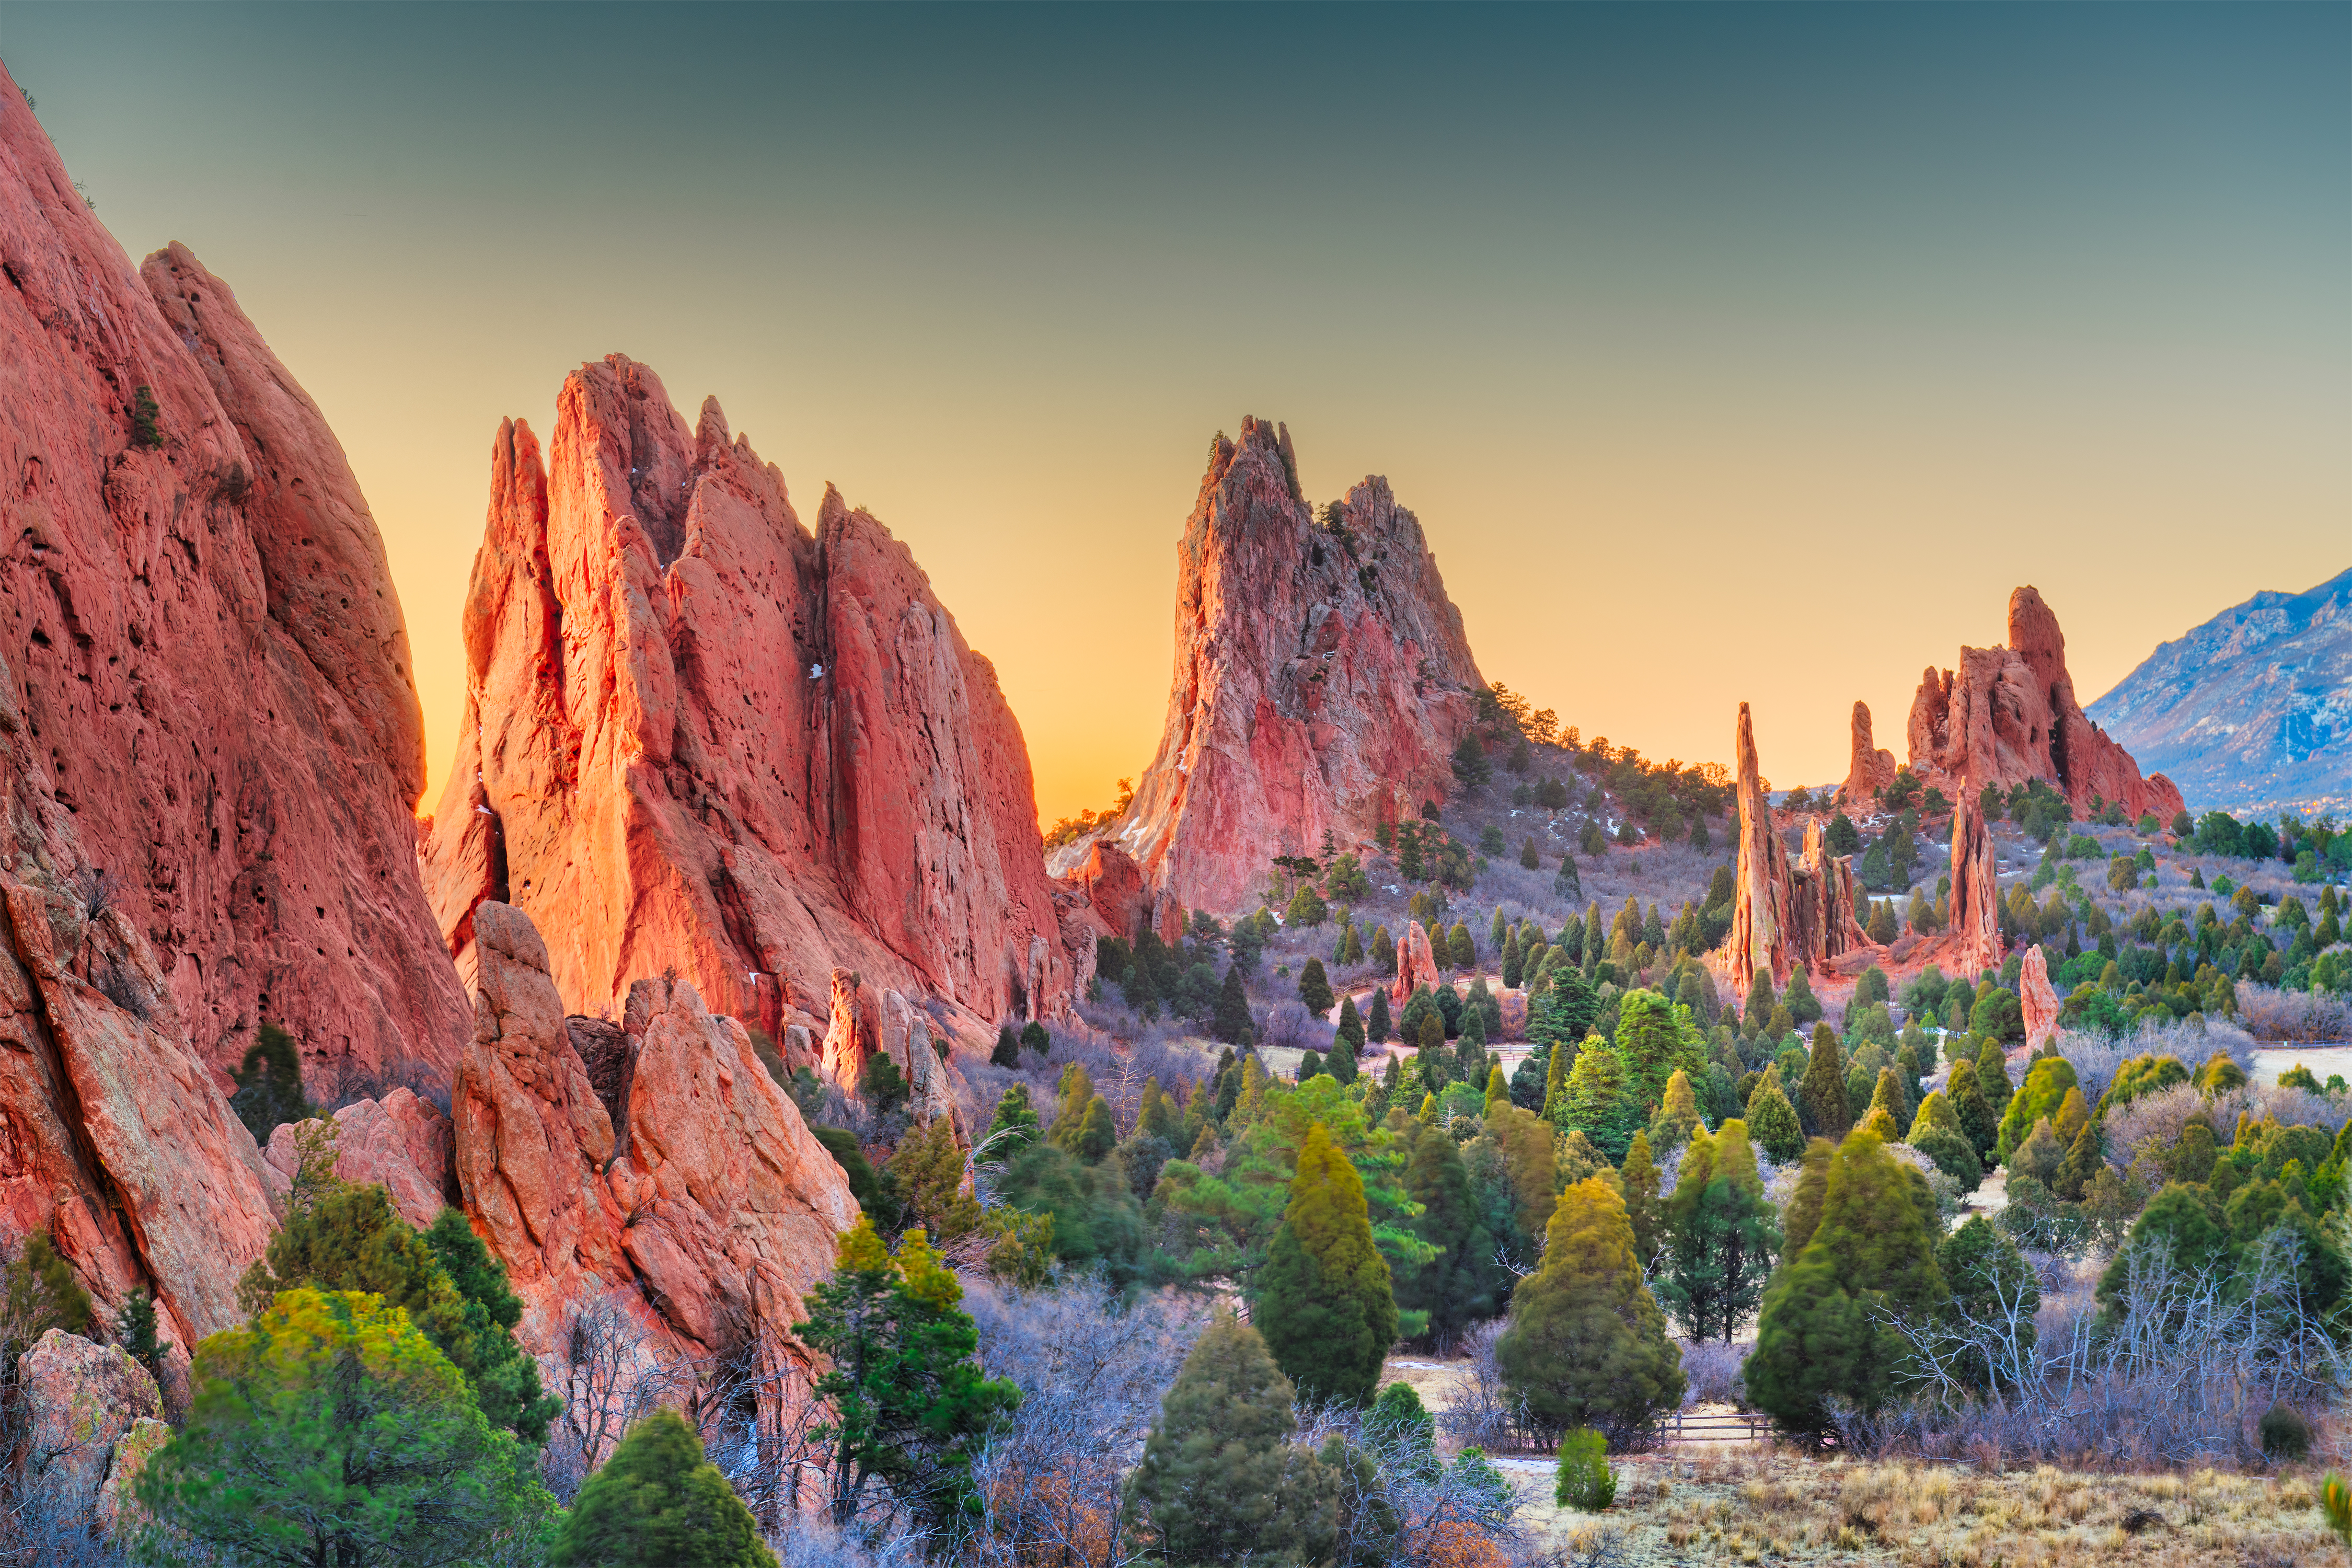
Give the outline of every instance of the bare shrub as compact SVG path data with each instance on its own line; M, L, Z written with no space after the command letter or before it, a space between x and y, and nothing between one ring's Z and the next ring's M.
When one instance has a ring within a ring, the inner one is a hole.
M1968 1320L1886 1318L1911 1350L1913 1397L1873 1415L1846 1405L1835 1411L1842 1436L1857 1452L2104 1469L2264 1463L2254 1425L2274 1403L2306 1410L2328 1407L2346 1384L2346 1355L2303 1292L2301 1240L2289 1231L2273 1230L2231 1271L2176 1269L2167 1242L2154 1237L2131 1250L2112 1317L2102 1321L2086 1289L2073 1290L2054 1311L2045 1303L2028 1343L2023 1293L1995 1285L1990 1307Z
M971 1561L1007 1567L1045 1561L1108 1568L1138 1559L1143 1547L1125 1531L1120 1488L1138 1459L1162 1396L1207 1319L1200 1301L1171 1295L1143 1298L1127 1305L1100 1276L1082 1276L1045 1289L1024 1291L985 1281L969 1284L965 1303L980 1332L979 1358L990 1374L1015 1382L1024 1398L1003 1430L992 1439L974 1469L987 1514Z
M2339 1042L2352 1037L2352 1006L2341 996L2283 990L2253 984L2240 984L2236 988L2240 1013L2254 1039L2288 1043Z
M1751 1341L1727 1344L1721 1342L1678 1340L1682 1367L1686 1379L1682 1408L1688 1409L1701 1404L1739 1404L1744 1398L1743 1363L1754 1347Z
M1531 1428L1522 1402L1512 1400L1507 1390L1494 1348L1506 1324L1496 1319L1479 1325L1457 1343L1466 1361L1464 1374L1434 1415L1439 1427L1459 1446L1478 1446L1491 1452L1509 1451L1531 1444Z

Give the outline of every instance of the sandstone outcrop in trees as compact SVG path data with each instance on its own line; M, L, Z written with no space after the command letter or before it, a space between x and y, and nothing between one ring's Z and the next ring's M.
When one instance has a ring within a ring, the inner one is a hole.
M526 1303L518 1340L538 1354L561 1349L570 1309L609 1297L658 1343L704 1354L749 1339L779 1347L802 1312L801 1293L833 1268L835 1240L859 1215L842 1172L755 1056L741 1023L709 1013L690 982L647 978L632 985L619 1026L565 1016L548 950L521 911L491 900L472 911L478 983L476 1038L458 1068L454 1106L456 1166L465 1210Z
M1891 752L1874 747L1871 712L1865 701L1855 700L1851 718L1850 769L1841 792L1847 804L1857 806L1873 799L1876 792L1894 783L1897 768Z
M470 689L457 756L428 837L426 882L448 946L466 967L478 904L500 900L542 918L556 984L583 1010L618 1005L635 981L675 969L716 1009L756 1022L780 1039L791 1025L824 1031L836 967L904 995L936 995L963 1010L975 1041L1002 1018L1060 1015L1091 973L1093 918L1045 876L1025 743L987 660L970 650L904 544L827 488L813 531L801 524L781 480L708 399L690 430L648 368L614 354L566 378L546 463L528 426L507 421L493 442L491 502L464 618Z
M2033 586L2014 589L2008 606L2009 645L1989 649L1962 647L1958 670L1927 668L1916 691L1908 721L1909 763L1913 773L1957 800L1990 785L2005 790L2036 777L2055 785L2079 813L2095 798L2121 805L2131 818L2151 813L2166 823L2184 806L2179 790L2161 773L2144 778L2130 754L2084 715L2065 665L2063 636L2053 613Z
M2020 977L2020 996L2028 1047L2038 1050L2055 1032L2060 1004L2050 979L2046 957L2042 947L2038 943L2030 946L2023 956Z
M1393 1009L1401 1009L1418 987L1425 984L1435 990L1443 982L1426 930L1416 921L1407 920L1396 942L1397 973L1389 990Z
M1988 825L1974 795L1964 794L1958 798L1952 822L1949 902L1954 974L1971 978L2000 965L2004 946L1999 925L2000 900L1996 855Z
M1328 831L1343 848L1370 843L1377 825L1445 796L1453 786L1450 754L1471 725L1483 680L1420 524L1380 477L1368 477L1318 518L1301 492L1287 430L1246 417L1237 439L1218 437L1179 549L1174 669L1163 738L1126 812L1107 830L1163 903L1229 912L1250 903L1273 857L1315 853Z
M403 1079L445 1082L468 1034L464 993L442 953L415 871L412 807L423 776L421 726L403 626L375 528L334 436L218 281L177 245L137 270L84 204L15 83L0 77L0 440L5 443L0 545L0 1237L46 1232L106 1313L146 1288L176 1352L236 1321L234 1283L271 1234L270 1171L224 1093L262 1017L290 1028L316 1094Z
M1736 797L1740 826L1732 922L1726 945L1730 984L1745 997L1759 973L1769 973L1776 987L1784 986L1796 967L1823 974L1855 970L1883 950L1869 942L1854 915L1855 881L1850 858L1829 855L1819 818L1809 821L1800 861L1791 868L1762 785L1748 704L1740 704L1736 731Z

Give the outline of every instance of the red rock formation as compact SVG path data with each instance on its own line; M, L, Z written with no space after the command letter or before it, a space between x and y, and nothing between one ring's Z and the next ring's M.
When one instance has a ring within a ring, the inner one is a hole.
M1949 900L1953 972L1958 976L1972 979L2000 963L2004 946L1999 926L2000 899L1994 847L1975 795L1965 792L1958 797L1953 817Z
M2051 982L2044 950L2039 943L2031 946L2024 954L2020 974L2020 993L2028 1047L2037 1049L2055 1033L2059 1003Z
M1401 1009L1417 988L1425 984L1433 989L1443 982L1426 930L1418 921L1405 920L1396 944L1398 972L1390 990L1392 1009Z
M1875 792L1895 782L1897 767L1890 752L1874 747L1872 715L1866 703L1858 700L1853 705L1851 724L1850 772L1841 792L1847 803L1857 805L1872 801Z
M1741 703L1735 732L1736 795L1740 827L1732 924L1727 941L1729 982L1744 999L1759 973L1769 971L1777 988L1784 985L1796 967L1825 974L1856 967L1885 952L1866 939L1853 911L1856 888L1850 858L1828 855L1819 819L1809 822L1801 859L1791 868L1761 782L1748 706Z
M527 426L507 423L494 442L492 499L465 616L470 690L458 755L428 840L426 879L442 927L463 967L476 905L502 900L541 918L559 987L579 1006L617 1005L634 981L674 968L715 1006L782 1033L790 1024L822 1026L836 966L906 995L940 995L981 1020L1061 1013L1091 971L1091 926L1071 931L1044 869L1025 746L988 662L970 650L904 546L828 489L814 535L800 525L778 474L729 431L714 400L689 432L650 371L617 355L573 373L563 387L547 468Z
M97 1507L119 1445L141 1421L155 1422L163 1415L159 1389L149 1371L124 1350L51 1328L18 1360L18 1386L11 1393L25 1425L22 1451L10 1457L20 1468L25 1496L60 1523L85 1521Z
M1997 649L1963 648L1958 671L1927 669L1915 697L1907 729L1912 772L1954 796L1978 795L1988 784L2006 789L2037 777L2054 785L2080 813L2095 799L2120 803L2131 817L2151 813L2166 822L2183 806L2180 792L2161 773L2144 779L2130 755L2086 718L2077 701L2064 661L2064 640L2054 616L2031 585L2013 590L2009 605L2009 645Z
M841 1172L757 1059L740 1021L709 1014L689 984L642 981L628 996L617 1060L601 1086L573 1043L544 946L529 920L511 907L487 900L473 910L478 983L477 1038L457 1075L455 1158L466 1210L526 1304L518 1336L534 1352L553 1354L563 1342L568 1311L602 1297L616 1301L661 1343L704 1353L751 1336L780 1344L801 1312L801 1292L832 1268L834 1240L858 1215Z
M362 1100L336 1110L335 1175L348 1184L383 1185L403 1218L420 1230L430 1227L448 1203L454 1152L450 1119L406 1088L398 1088L380 1100ZM295 1141L305 1123L282 1123L274 1131L264 1155L274 1174L273 1191L289 1191L299 1163Z
M116 879L115 904L148 939L197 1052L217 1070L237 1063L262 1016L287 1024L322 1087L413 1070L445 1072L467 1035L463 994L447 965L426 962L434 928L414 877L412 808L424 775L422 732L403 625L376 529L334 436L218 281L178 245L150 258L140 274L84 204L14 84L0 76L0 254L10 286L0 289L0 431L7 483L0 488L0 625L38 758L88 858ZM135 438L134 405L142 386L155 403L153 445Z
M1314 852L1328 830L1344 847L1370 841L1376 822L1451 790L1450 752L1472 722L1474 697L1485 686L1420 525L1376 476L1352 488L1333 521L1321 522L1299 492L1287 433L1248 417L1236 442L1218 437L1179 550L1174 674L1162 743L1111 836L1137 862L1149 887L1185 906L1226 913L1250 905L1274 855Z

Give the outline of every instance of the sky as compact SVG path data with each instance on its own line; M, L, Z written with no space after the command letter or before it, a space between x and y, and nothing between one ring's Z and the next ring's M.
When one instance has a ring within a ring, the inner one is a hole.
M221 277L340 435L381 527L410 631L437 795L463 707L459 617L502 415L547 431L565 373L615 350L651 364L687 411L709 393L784 477L806 521L828 480L907 540L972 646L991 658L1027 737L1045 818L1102 804L1151 759L1168 698L1176 546L1212 435L1251 415L1288 423L1313 500L1378 472L1421 518L1483 670L1592 735L1685 762L1728 761L1737 703L1752 702L1764 772L1781 787L1843 776L1851 702L1866 699L1895 752L1921 669L2002 639L2009 590L2034 583L2059 615L2086 700L2168 639L2260 589L2302 590L2352 562L2352 8L2342 5L1405 6L105 5L7 0L0 56L131 258L182 240Z

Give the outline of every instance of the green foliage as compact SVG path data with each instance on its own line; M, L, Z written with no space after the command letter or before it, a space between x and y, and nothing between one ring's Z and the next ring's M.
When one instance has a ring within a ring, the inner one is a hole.
M1421 1315L1424 1332L1441 1342L1452 1342L1475 1320L1492 1317L1497 1310L1501 1273L1494 1260L1496 1242L1476 1208L1458 1143L1440 1131L1416 1139L1405 1174L1405 1194L1423 1209L1412 1221L1413 1230L1433 1251L1429 1262L1397 1279L1395 1300L1399 1310Z
M1475 734L1465 734L1454 749L1452 758L1452 770L1456 780L1465 791L1475 791L1483 788L1492 778L1492 764L1487 761L1483 745Z
M2032 1349L2040 1297L2036 1275L2020 1253L2011 1238L1982 1215L1973 1215L1940 1241L1937 1249L1937 1266L1950 1293L1948 1311L1958 1322L1979 1324L2015 1321L2020 1357ZM1972 1351L1957 1372L1962 1381L1980 1392L1991 1393L1994 1370Z
M1863 1129L1846 1137L1830 1163L1820 1220L1791 1263L1778 1274L1766 1292L1758 1325L1757 1348L1744 1365L1748 1398L1791 1431L1821 1431L1828 1425L1827 1395L1842 1395L1872 1411L1891 1396L1906 1354L1901 1336L1882 1318L1885 1312L1939 1311L1948 1294L1936 1263L1935 1246L1941 1226L1924 1179L1889 1157L1878 1137Z
M186 1425L152 1457L135 1482L137 1500L161 1523L227 1562L428 1566L480 1562L537 1540L554 1510L513 1438L488 1425L461 1373L412 1322L404 1310L365 1292L288 1290L244 1328L212 1335L197 1347L194 1370L196 1395Z
M2308 1456L2313 1441L2313 1432L2307 1418L2296 1408L2283 1402L2275 1402L2264 1412L2258 1424L2258 1436L2263 1454L2275 1462L2299 1462Z
M1288 1204L1254 1286L1252 1312L1276 1361L1298 1386L1318 1399L1360 1404L1370 1397L1399 1325L1390 1268L1373 1241L1363 1181L1320 1121L1311 1124L1297 1152Z
M1685 1153L1675 1186L1664 1207L1665 1247L1655 1295L1693 1340L1704 1340L1719 1331L1727 1345L1738 1325L1758 1303L1780 1241L1777 1212L1765 1197L1744 1121L1733 1118L1712 1136L1701 1131Z
M990 1058L992 1065L1012 1070L1018 1070L1020 1064L1020 1038L1010 1024L1001 1027Z
M896 1197L886 1189L881 1178L858 1144L855 1135L845 1129L814 1125L812 1132L839 1165L862 1212L882 1228L894 1232L900 1227L900 1207Z
M1229 1044L1239 1045L1247 1043L1253 1032L1245 980L1241 963L1237 960L1229 965L1214 1005L1213 1032L1215 1038Z
M1290 1442L1296 1426L1293 1387L1277 1367L1258 1331L1220 1310L1195 1343L1162 1401L1139 1463L1127 1482L1127 1512L1160 1560L1188 1568L1298 1562L1318 1530L1319 1496L1311 1460Z
M461 1212L446 1207L422 1237L465 1304L465 1338L443 1348L473 1384L478 1401L491 1425L512 1430L524 1443L535 1446L544 1441L547 1426L562 1409L562 1399L541 1391L537 1363L513 1338L524 1304L510 1288L506 1268L489 1252Z
M1747 1104L1747 1121L1755 1143L1776 1163L1785 1163L1799 1157L1806 1147L1800 1118L1782 1089L1777 1065L1769 1068Z
M1336 999L1328 980L1325 969L1319 958L1310 955L1302 966L1297 988L1300 1000L1318 1018L1328 1016Z
M143 448L158 447L163 444L158 422L160 411L159 405L149 386L142 384L135 389L131 420L131 446Z
M1661 1237L1662 1217L1660 1196L1661 1176L1655 1164L1646 1132L1638 1131L1633 1134L1619 1173L1619 1184L1634 1244L1636 1257L1646 1266L1656 1257Z
M1000 1098L980 1148L989 1160L1006 1162L1037 1141L1041 1131L1040 1121L1030 1100L1027 1084L1017 1082L1008 1087ZM853 1192L856 1188L853 1174Z
M1996 1155L2002 1163L2027 1137L2040 1119L2056 1119L2069 1091L2078 1089L2074 1067L2062 1057L2044 1057L2032 1063L2023 1085L2011 1097L2000 1124Z
M114 1326L117 1343L129 1354L158 1374L172 1344L159 1340L155 1307L151 1294L142 1287L133 1290L117 1314Z
M676 1411L664 1408L636 1422L603 1468L588 1477L559 1532L549 1560L557 1568L775 1568L777 1558L761 1540L755 1521L716 1467L707 1459L698 1436Z
M1507 1390L1536 1420L1553 1426L1590 1426L1631 1434L1681 1401L1685 1381L1678 1354L1667 1335L1665 1319L1643 1281L1624 1204L1612 1185L1595 1175L1564 1191L1549 1223L1541 1269L1514 1291L1507 1327L1495 1347Z
M887 1053L877 1052L866 1064L857 1079L858 1093L877 1115L886 1115L909 1099L912 1088Z
M1602 1432L1581 1426L1563 1435L1559 1448L1555 1493L1555 1506L1595 1513L1606 1510L1613 1502L1617 1479L1606 1460L1607 1440Z
M846 1528L877 1501L868 1491L887 1489L890 1499L938 1531L959 1537L975 1521L982 1509L970 1466L989 1436L1020 1402L1019 1390L1010 1383L985 1378L972 1359L978 1333L961 1306L962 1285L929 1247L922 1229L909 1230L892 1255L863 1217L838 1243L835 1270L809 1292L809 1321L793 1326L795 1337L831 1363L814 1386L828 1413L810 1432L811 1440L831 1451L826 1506L835 1524Z
M1142 1242L1141 1218L1126 1172L1113 1160L1088 1167L1072 1153L1045 1142L1024 1150L1011 1161L998 1184L998 1198L1004 1206L1052 1219L1051 1243L1054 1255L1072 1266L1102 1265L1114 1286L1124 1287L1137 1276Z
M0 1269L0 1289L5 1290L5 1303L0 1309L0 1362L13 1376L16 1359L51 1328L86 1336L93 1317L91 1299L76 1279L71 1267L55 1247L47 1230L36 1230L27 1235L21 1249L5 1252L5 1268Z
M1824 1024L1817 1025L1800 1092L1800 1109L1808 1134L1835 1142L1843 1138L1853 1123L1853 1115L1848 1100L1842 1053L1837 1037Z
M1403 1461L1408 1467L1423 1475L1433 1474L1437 1464L1435 1453L1435 1422L1411 1384L1401 1382L1385 1384L1362 1417L1361 1429L1367 1443Z
M260 1145L267 1145L273 1129L282 1122L304 1121L316 1114L304 1096L298 1052L291 1036L278 1024L266 1021L259 1026L255 1041L231 1076L236 1086L229 1103Z
M1051 1034L1043 1023L1033 1019L1022 1027L1020 1037L1022 1047L1040 1058L1050 1054L1052 1044Z

